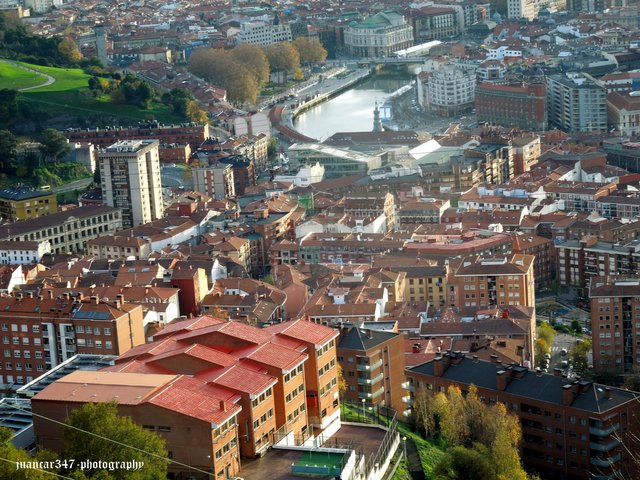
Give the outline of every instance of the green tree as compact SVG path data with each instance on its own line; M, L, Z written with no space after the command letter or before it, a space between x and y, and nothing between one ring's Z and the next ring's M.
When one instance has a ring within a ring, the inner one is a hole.
M327 52L317 38L305 37L297 37L293 42L293 45L299 54L300 62L304 64L323 63L327 57Z
M38 139L41 145L40 150L45 160L56 161L67 155L70 149L67 138L55 129L49 128L43 130L40 134Z
M188 102L186 109L185 116L189 121L194 122L203 123L207 123L209 119L206 112L200 107L199 103L195 99Z
M0 125L8 125L18 117L19 108L18 103L20 95L18 91L10 89L0 89Z
M246 44L239 44L231 50L231 54L234 60L245 67L248 72L252 74L257 83L260 87L269 81L269 62L263 50L257 46Z
M0 171L4 172L6 173L9 167L16 158L17 139L9 130L0 130Z
M73 64L78 63L82 59L82 55L76 43L73 39L69 37L64 37L58 45L58 50L62 57L70 63Z
M579 321L577 320L573 320L571 323L571 328L574 332L579 334L582 333L582 327Z
M592 349L592 343L591 339L585 338L575 344L573 348L570 349L569 356L571 363L573 372L577 375L585 377L591 374L589 367L588 355Z
M435 475L438 480L493 480L497 478L489 457L486 453L486 447L480 445L475 448L466 448L461 446L457 446L449 449L442 459L439 461L434 470Z
M300 57L297 50L293 46L291 43L281 43L266 47L265 51L270 67L272 73L278 73L291 74L300 68Z
M16 468L16 462L27 462L37 460L54 460L56 456L49 452L45 451L39 452L35 459L28 454L25 450L17 449L12 443L13 431L7 428L0 427L0 458L4 461L0 461L0 478L4 479L19 480L50 480L56 476L41 470L22 468Z
M111 476L117 480L165 480L168 462L164 439L155 433L144 429L132 421L130 417L119 416L116 402L89 403L78 409L72 411L63 428L64 440L63 458L73 458L78 462L85 460L121 461L134 460L145 463L143 469L134 471L118 470L111 472Z

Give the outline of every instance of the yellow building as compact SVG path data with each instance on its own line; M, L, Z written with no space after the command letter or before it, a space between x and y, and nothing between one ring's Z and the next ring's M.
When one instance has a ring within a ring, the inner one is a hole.
M57 212L57 206L56 193L50 191L36 190L29 188L12 188L0 190L0 216L2 220L7 221L23 220L36 218Z

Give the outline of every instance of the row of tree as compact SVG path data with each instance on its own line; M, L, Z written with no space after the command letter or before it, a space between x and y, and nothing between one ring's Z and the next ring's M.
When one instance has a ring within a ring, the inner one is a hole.
M523 468L519 454L519 445L521 441L521 427L518 417L510 413L502 403L488 405L481 401L477 393L476 387L472 385L465 396L457 386L450 386L446 391L431 395L424 392L418 396L414 404L414 411L416 424L426 436L442 440L450 446L445 455L436 466L434 472L437 478L443 480L463 479L468 480L526 480L530 478Z
M90 65L101 63L96 59L84 59L73 38L56 36L46 37L29 33L25 27L14 19L0 12L0 58L6 58L44 65L65 67Z
M271 74L293 75L295 79L302 79L302 73L301 66L322 62L326 59L327 53L318 40L307 37L300 37L291 43L286 42L261 48L253 45L243 44L237 46L230 50L216 49L201 49L194 52L190 58L190 72L226 89L229 100L234 102L255 104L261 88L268 82Z

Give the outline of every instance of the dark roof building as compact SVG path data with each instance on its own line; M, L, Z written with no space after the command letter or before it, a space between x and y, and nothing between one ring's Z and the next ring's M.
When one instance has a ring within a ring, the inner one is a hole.
M606 386L577 378L572 380L565 378L560 370L556 370L554 375L531 371L520 365L502 365L496 360L490 362L467 357L460 352L448 352L439 357L406 370L409 396L413 399L420 391L439 392L451 385L457 386L465 393L473 383L477 388L479 396L489 402L501 402L521 419L522 431L521 457L528 469L543 472L550 478L599 479L623 478L632 473L632 458L638 451L637 435L639 430L637 418L640 413L639 393Z

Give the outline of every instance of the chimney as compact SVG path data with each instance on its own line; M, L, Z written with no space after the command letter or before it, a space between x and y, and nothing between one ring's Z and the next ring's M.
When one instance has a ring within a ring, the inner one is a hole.
M65 300L69 300L70 298L70 294L69 292L65 292L64 294L63 292L63 297Z
M498 356L494 354L492 354L491 356L490 354L490 359L491 363L496 364L497 364Z
M82 292L78 292L76 298L80 303L84 298L84 294Z
M99 297L97 296L92 296L90 297L91 303L98 305L96 304L99 304Z
M17 293L16 295L16 299L17 301L21 301L23 297L23 294L21 293Z
M414 343L412 347L412 353L420 353L420 343Z
M116 299L114 303L116 309L120 309L122 306L122 300L120 299Z
M34 298L34 296L33 292L29 292L27 293L28 297L29 298Z
M473 363L478 363L479 359L478 360L478 355L473 355Z
M124 303L124 294L120 293L118 294L116 294L116 299L120 301L122 303Z
M445 362L444 357L437 357L433 360L434 370L434 376L437 377L442 377L448 365L445 365Z
M53 299L53 291L51 290L47 290L47 293L48 299Z
M609 387L605 387L605 398L607 399L611 399L611 388Z
M227 407L225 402L224 400L220 400L220 409L222 412L226 412L227 411Z
M506 388L507 382L507 378L506 371L502 370L496 372L496 389L499 391L504 391Z
M574 395L573 393L573 389L571 384L567 384L562 387L563 390L562 395L563 405L566 406L570 406L573 402Z

